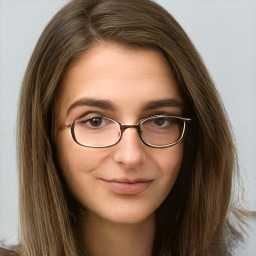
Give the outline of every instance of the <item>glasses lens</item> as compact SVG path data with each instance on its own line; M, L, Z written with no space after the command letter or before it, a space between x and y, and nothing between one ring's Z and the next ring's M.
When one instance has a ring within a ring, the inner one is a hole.
M181 139L183 133L184 127L184 122L183 120L178 118L179 117L161 116L157 116L159 117L155 117L148 119L144 120L141 124L141 137L146 143L157 146L165 146L176 143L177 142Z
M73 134L75 138L76 141L80 144L87 146L97 147L101 147L108 146L113 144L119 139L120 133L120 128L118 123L114 122L114 121L104 117L98 116L99 117L94 117L89 119L87 118L82 118L75 121L73 129Z

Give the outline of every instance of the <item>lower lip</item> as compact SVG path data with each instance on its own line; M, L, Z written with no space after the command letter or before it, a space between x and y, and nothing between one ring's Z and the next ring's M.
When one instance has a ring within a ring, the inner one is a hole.
M102 180L108 187L111 191L117 194L122 195L128 195L130 196L137 195L145 191L150 185L153 181L152 180L133 183L127 183L111 181Z

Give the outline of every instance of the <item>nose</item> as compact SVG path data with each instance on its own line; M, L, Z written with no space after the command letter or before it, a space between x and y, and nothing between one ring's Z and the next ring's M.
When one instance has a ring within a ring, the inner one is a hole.
M115 162L122 164L129 168L133 169L140 165L146 161L146 156L145 147L146 147L141 141L135 128L129 128L124 131L121 139L118 144L117 144L115 149L114 158Z

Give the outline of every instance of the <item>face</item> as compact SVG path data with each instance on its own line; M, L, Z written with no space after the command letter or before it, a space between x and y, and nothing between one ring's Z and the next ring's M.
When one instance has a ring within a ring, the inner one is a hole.
M138 223L153 215L155 211L164 200L172 188L179 172L182 159L183 147L182 143L170 148L152 148L142 143L135 128L129 128L124 132L121 140L114 146L107 148L91 148L78 145L72 138L70 127L62 127L85 115L92 116L96 114L120 121L125 124L136 124L140 119L157 114L167 114L181 116L182 112L181 104L182 100L175 81L169 69L168 64L163 56L153 51L141 49L129 49L117 44L109 44L105 43L93 47L81 57L76 62L71 68L65 78L62 90L55 106L55 113L57 121L56 144L59 163L65 180L72 194L89 212L105 220L118 223ZM170 104L174 101L178 104Z

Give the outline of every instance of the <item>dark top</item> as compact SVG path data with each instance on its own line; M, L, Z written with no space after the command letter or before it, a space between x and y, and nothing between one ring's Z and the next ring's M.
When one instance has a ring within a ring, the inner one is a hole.
M19 253L18 255L15 251L8 249L4 248L0 248L0 256L19 256Z

